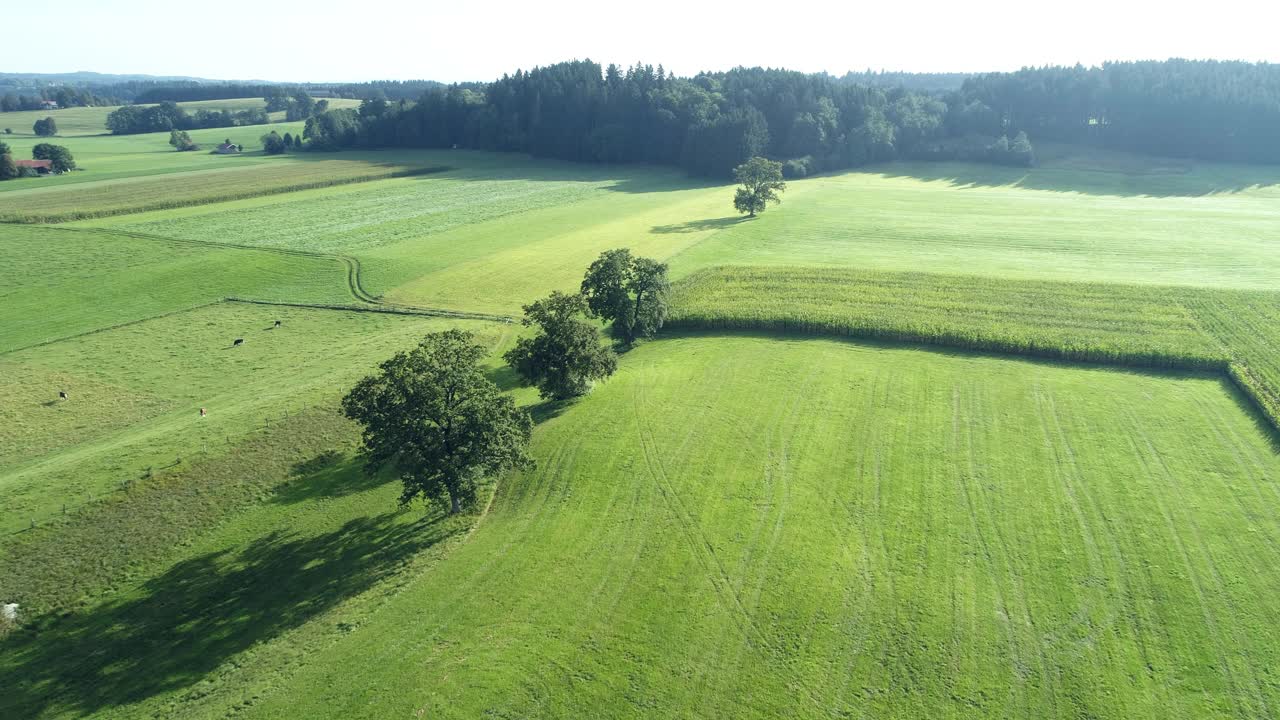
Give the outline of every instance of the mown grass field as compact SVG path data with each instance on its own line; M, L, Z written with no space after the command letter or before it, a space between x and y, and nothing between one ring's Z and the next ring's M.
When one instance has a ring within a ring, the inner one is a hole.
M572 289L586 264L604 249L623 245L668 260L676 277L713 265L800 265L973 274L986 277L1257 288L1280 287L1280 250L1271 239L1280 223L1280 184L1255 168L1235 187L1222 187L1224 168L1196 166L1174 174L1164 167L1087 170L1070 158L1011 178L1007 169L955 164L944 166L965 181L931 178L912 165L791 182L783 204L748 222L732 215L726 186L697 184L668 171L574 169L563 164L509 158L498 166L488 154L449 152L436 154L437 162L460 170L419 181L398 181L114 218L103 222L129 229L192 239L223 238L247 226L246 243L354 254L365 263L370 290L401 303L511 313L549 288ZM1117 174L1136 187L1148 175L1161 196L1112 189ZM558 202L544 206L528 200L535 185L543 197Z
M398 553L406 543L431 543L436 531L397 532L390 518L322 526L252 541L246 529L268 510L255 511L187 552L169 571L61 624L44 642L17 646L0 663L11 697L52 715L97 712L129 718L180 707L183 717L215 717L233 709L248 717L582 717L1001 717L1259 716L1279 700L1267 674L1279 651L1272 623L1277 607L1277 458L1265 434L1221 379L1199 375L1154 375L830 341L732 335L683 337L647 344L627 355L620 373L585 401L544 422L537 436L538 472L505 480L482 527L435 567L407 570L393 596L363 586L391 561L374 553L352 581L333 580L329 563L348 569L354 552ZM242 651L255 631L273 637L215 672L215 659ZM67 650L94 639L88 659Z
M21 601L29 625L0 643L0 717L1027 717L1268 717L1280 701L1270 670L1280 658L1276 430L1280 409L1280 264L1273 241L1280 182L1270 171L1046 148L1033 171L962 165L895 165L790 183L783 204L750 221L730 216L731 189L658 168L586 167L483 152L406 151L222 158L151 150L155 137L98 138L113 178L0 192L0 208L121 213L59 227L0 225L0 255L11 279L0 290L0 446L0 602ZM492 508L453 519L395 507L396 481L366 474L351 455L358 431L334 412L336 401L360 374L429 330L465 326L491 348L494 380L515 387L498 359L520 328L504 323L220 301L229 298L341 306L401 305L507 315L552 289L573 289L598 252L620 246L669 261L676 283L669 334L622 355L619 373L572 406L535 405L531 390L514 390L536 413L535 471L499 478ZM343 178L368 168L439 168L445 172L274 194L295 177ZM178 196L201 204L135 213ZM213 203L236 185L257 196Z

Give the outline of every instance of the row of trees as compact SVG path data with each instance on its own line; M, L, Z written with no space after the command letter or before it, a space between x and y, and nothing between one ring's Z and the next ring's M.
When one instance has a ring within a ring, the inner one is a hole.
M44 109L46 101L56 102L61 107L103 106L121 104L121 99L109 93L100 94L89 88L70 86L55 86L29 90L25 92L8 92L0 96L0 112L30 111Z
M506 470L533 466L526 449L532 433L532 418L488 379L482 363L489 352L467 332L452 330L428 335L414 350L400 353L381 364L379 372L360 381L342 401L343 413L363 426L361 455L371 473L390 465L403 482L402 505L419 498L448 505L452 514L475 502L480 479ZM504 358L526 383L536 386L544 399L566 400L587 393L593 381L610 376L618 365L614 350L602 344L596 319L610 322L615 338L626 345L659 330L666 315L667 280L665 264L632 255L626 248L604 252L586 271L579 294L556 293L525 306L524 326L536 328L533 336L521 338Z
M484 86L455 86L429 90L415 104L366 101L358 112L332 111L309 120L307 137L318 139L317 149L356 146L460 147L522 152L577 161L677 164L696 175L728 176L733 168L755 155L797 161L786 166L790 175L935 153L934 145L957 133L983 133L991 143L1003 133L995 115L966 123L950 122L951 107L946 100L928 93L863 85L825 75L754 68L680 78L648 65L602 67L589 61L574 61L517 73Z
M174 129L185 130L267 124L270 118L263 109L250 109L238 111L203 109L190 113L172 102L164 102L157 105L143 107L135 105L123 106L107 114L106 127L114 134L131 134L169 131Z
M1099 67L1054 67L1028 68L1017 72L980 75L966 80L958 96L969 117L999 128L1011 137L1022 131L1039 140L1093 143L1116 149L1162 155L1245 162L1280 162L1280 65L1264 63L1179 60L1107 63Z

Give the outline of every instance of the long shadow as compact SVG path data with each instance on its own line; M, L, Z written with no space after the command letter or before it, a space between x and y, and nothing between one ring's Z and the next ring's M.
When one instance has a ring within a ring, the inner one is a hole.
M431 151L434 155L426 164L450 166L448 171L411 177L416 180L429 181L444 178L455 180L488 182L497 179L555 182L600 182L607 191L626 193L668 192L679 190L724 186L729 181L686 176L678 167L640 164L605 164L532 157L527 154L463 150L389 148L382 150L346 150L334 152L300 152L287 154L289 158L304 161L354 159L358 158L377 166L396 167L414 159L410 153L417 151Z
M50 713L91 714L194 685L233 655L302 624L393 573L406 558L461 531L459 523L441 522L440 515L411 523L396 520L396 512L353 520L334 532L308 537L271 533L239 552L221 551L187 560L142 585L140 598L112 602L58 618L46 618L0 642L0 717L30 717Z
M685 234L713 230L724 229L748 221L748 217L742 216L727 217L689 221L683 223L655 226L651 227L650 232L658 234Z
M294 504L324 499L344 497L376 488L395 479L386 472L368 473L359 458L330 450L321 453L292 467L289 480L277 487L270 501L276 504Z
M1028 169L958 162L907 162L865 167L862 171L879 174L888 178L910 178L927 181L941 181L959 189L1013 187L1052 192L1129 197L1195 197L1236 193L1249 189L1280 185L1280 166L1213 165L1154 158L1152 168L1127 170L1053 164Z

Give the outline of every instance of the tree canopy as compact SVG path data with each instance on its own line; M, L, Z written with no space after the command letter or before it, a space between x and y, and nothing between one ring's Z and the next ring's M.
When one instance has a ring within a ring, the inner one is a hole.
M5 142L0 142L0 180L8 180L19 176L18 168L12 156L10 147Z
M628 249L622 248L603 252L589 267L580 287L591 315L609 321L615 337L632 344L636 338L651 336L661 329L667 315L667 296L669 289L667 265L648 258L633 257Z
M759 212L763 212L769 202L780 203L781 199L778 194L786 189L783 181L782 164L760 157L754 157L734 169L734 179L742 185L735 193L734 206L740 213L746 213L753 217Z
M270 155L281 154L287 151L291 143L286 143L284 138L277 131L273 130L269 133L264 135L260 138L265 153Z
M452 514L475 502L478 481L483 477L533 464L526 451L532 430L532 419L488 379L480 363L488 353L469 333L455 329L427 335L415 349L397 354L381 364L379 372L360 381L341 402L345 415L363 425L361 454L370 473L390 465L403 481L402 505L420 497L429 502L448 502Z
M193 141L188 133L183 130L173 129L170 133L169 144L174 147L176 151L190 151L198 149L198 145Z
M34 122L33 129L33 133L38 136L43 137L50 137L57 134L57 126L54 117L47 117Z
M525 317L521 322L526 326L537 326L536 336L520 338L515 347L505 355L506 362L528 383L537 386L541 397L562 400L582 395L590 389L592 381L608 377L616 370L617 360L612 350L601 345L597 326L579 319L587 310L587 303L581 295L556 292L545 298L524 306Z
M33 158L39 160L52 160L52 171L57 172L65 172L76 169L76 164L71 153L66 147L47 143L39 143L33 147L32 152Z

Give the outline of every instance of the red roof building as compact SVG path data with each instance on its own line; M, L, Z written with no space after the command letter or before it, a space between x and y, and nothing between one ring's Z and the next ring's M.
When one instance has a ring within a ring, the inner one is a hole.
M20 168L24 167L34 169L38 172L46 173L52 171L52 160L16 160L15 165Z

